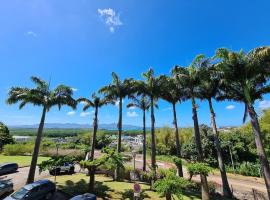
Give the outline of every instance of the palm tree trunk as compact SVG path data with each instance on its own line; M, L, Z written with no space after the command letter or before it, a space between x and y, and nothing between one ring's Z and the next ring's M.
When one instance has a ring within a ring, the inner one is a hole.
M195 99L196 98L192 97L192 106L193 120L194 124L195 140L198 156L198 162L202 162L204 161L202 148L201 144L201 140L199 128L197 113L197 109ZM200 173L201 183L201 188L202 196L202 200L209 200L209 190L207 181L207 177L205 175L201 174Z
M251 119L251 123L255 138L256 148L257 146L257 151L261 166L261 168L264 178L268 195L269 200L270 198L270 173L269 162L265 153L264 146L263 148L262 136L258 120L257 115L254 109L253 105L251 105L247 104L248 112Z
M152 187L153 185L153 184L156 179L156 149L155 132L155 125L154 108L154 100L152 96L150 97L151 101L151 166L154 173L154 176L152 182Z
M119 104L119 113L118 128L118 137L117 152L120 153L121 153L121 144L122 128L122 97L120 97ZM119 178L120 170L118 166L117 167L115 171L115 180L118 181L120 177Z
M173 111L174 121L173 123L175 127L175 131L176 145L177 157L180 158L181 158L181 146L179 137L178 126L177 120L176 107L175 103L171 104L173 105ZM178 174L180 177L184 177L183 176L182 164L180 162L179 166L177 166L178 170Z
M146 116L144 115L146 115L145 111L146 112L144 108L143 113L143 171L146 171Z
M97 132L98 126L98 106L95 107L95 112L93 126L93 132L92 143L91 148L90 161L93 161L94 159L95 144ZM90 168L90 172L89 176L90 174L89 188L89 192L92 193L94 192L95 174L95 170L92 166L92 168Z
M222 180L223 192L224 196L231 198L232 197L232 193L230 189L227 177L225 166L223 159L222 153L220 145L219 137L216 125L215 116L215 115L212 104L212 100L210 99L208 99L209 107L210 110L212 127L214 135L214 140L217 153L218 160L220 172Z
M27 181L26 183L28 184L34 182L35 172L38 158L40 145L42 138L42 136L44 125L46 113L46 107L44 106L43 108L42 115L38 130L35 142L34 151L33 151L31 163L28 175Z

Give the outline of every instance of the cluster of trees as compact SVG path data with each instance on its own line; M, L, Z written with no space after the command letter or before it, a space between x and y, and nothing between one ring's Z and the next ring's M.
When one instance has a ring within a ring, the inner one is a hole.
M176 147L178 159L182 157L181 152L181 143L179 139L179 133L177 121L176 104L187 100L191 100L194 126L194 133L197 155L197 162L201 163L205 161L203 153L201 137L198 120L196 99L199 99L208 101L211 115L211 121L214 140L222 181L224 196L232 197L227 178L215 117L215 114L211 99L215 99L219 101L228 100L240 102L245 105L244 122L249 114L251 121L251 126L253 131L258 154L269 197L270 197L270 172L269 163L267 159L262 140L262 134L254 107L254 102L258 99L262 99L263 95L269 93L270 89L269 81L270 75L270 47L258 47L247 53L242 51L238 52L231 51L223 48L217 50L214 58L207 58L202 55L197 56L188 67L176 66L171 70L171 76L162 75L155 76L153 68L142 74L144 80L135 80L130 78L122 80L114 73L111 74L113 78L112 83L101 88L99 92L102 96L93 95L91 99L81 98L77 101L72 98L72 88L62 85L51 91L49 88L49 84L35 77L31 77L37 87L33 89L17 87L11 88L7 102L11 104L21 101L20 108L29 103L43 107L43 111L34 149L33 157L28 178L28 183L33 181L40 142L46 114L52 106L58 106L59 110L63 104L75 108L78 101L82 101L86 103L84 110L92 106L95 110L93 125L93 134L90 160L94 160L95 139L98 126L98 109L104 105L118 102L119 108L118 131L118 139L117 152L121 153L122 115L123 99L128 97L135 101L136 106L140 108L144 111L150 108L151 126L151 168L154 174L152 182L156 182L156 146L155 123L155 106L160 98L165 100L172 104ZM201 173L202 199L209 199L209 192L206 175ZM182 167L179 163L178 168L179 176L183 176ZM115 173L116 181L120 172L118 166ZM143 123L144 127L144 136L145 134L145 123ZM90 175L92 183L94 177Z
M10 135L8 127L4 124L5 123L0 122L0 151L2 151L4 145L9 144L15 143L14 142L14 141L11 135Z

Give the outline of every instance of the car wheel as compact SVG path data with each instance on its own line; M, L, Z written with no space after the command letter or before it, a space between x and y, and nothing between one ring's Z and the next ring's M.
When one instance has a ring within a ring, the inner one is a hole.
M47 194L45 198L46 200L50 200L52 198L53 194L52 192L51 192Z

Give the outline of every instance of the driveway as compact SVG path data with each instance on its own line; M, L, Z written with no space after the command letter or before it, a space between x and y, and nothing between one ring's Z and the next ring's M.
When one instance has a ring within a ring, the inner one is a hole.
M19 189L20 188L25 185L27 178L29 170L29 167L22 167L24 168L19 168L17 172L3 176L0 177L6 179L10 179L12 180L14 185L14 189L15 191ZM56 192L52 198L51 200L68 200L69 198L67 195L61 192ZM38 180L50 177L49 173L48 171L42 172L40 175L38 168L36 169L35 180ZM0 200L4 198L3 197L1 198L0 196Z

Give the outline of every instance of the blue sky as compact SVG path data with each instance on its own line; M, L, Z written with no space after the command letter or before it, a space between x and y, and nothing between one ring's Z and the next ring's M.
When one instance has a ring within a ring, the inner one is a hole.
M5 104L8 89L12 86L33 86L28 77L35 75L47 80L51 79L52 87L62 83L75 88L75 97L88 96L111 81L111 72L115 71L122 78L129 77L140 78L142 72L146 71L149 67L154 67L156 75L167 74L174 65L188 65L197 54L213 55L216 48L225 47L238 50L242 48L246 51L261 45L270 45L270 2L266 0L251 1L241 0L236 1L230 0L223 1L219 0L150 0L146 1L138 0L57 0L7 0L1 2L0 13L0 67L1 71L0 88L0 120L10 125L39 123L42 108L26 106L23 110L19 110L17 105L9 106ZM224 102L220 103L214 103L218 125L241 125L243 110L243 105L232 102ZM92 123L91 109L88 113L82 113L82 106L73 112L65 106L61 111L53 108L47 116L46 122L75 123ZM159 109L156 113L157 126L172 125L172 114L170 105L163 101L159 101ZM189 101L177 106L179 125L184 126L192 126L191 109L191 103ZM101 109L100 114L100 123L112 123L117 121L117 106L108 106ZM123 123L141 125L141 114L139 110L129 110L125 109ZM199 123L210 124L208 105L204 102L198 101ZM259 113L262 108L270 107L270 97L266 96L263 102L257 102L256 107ZM128 100L123 102L126 106Z

